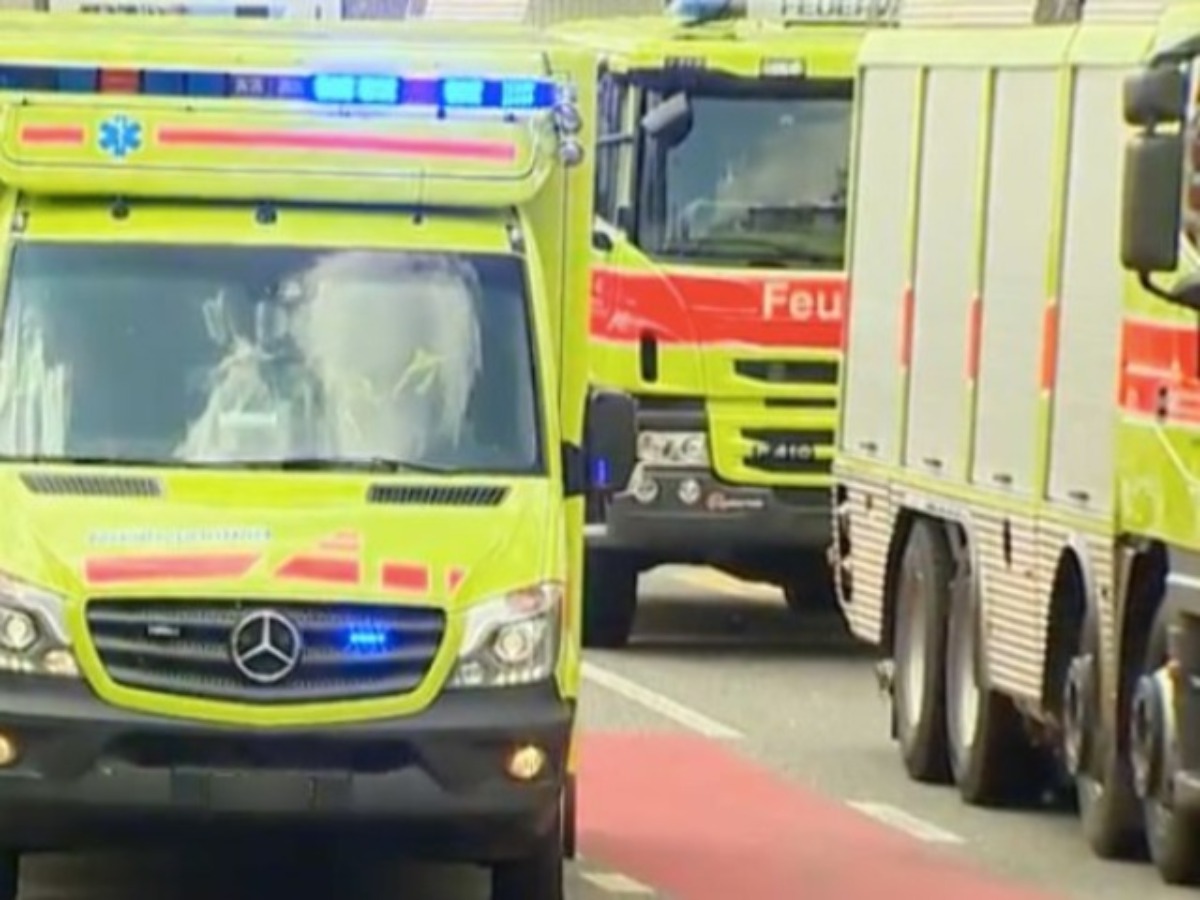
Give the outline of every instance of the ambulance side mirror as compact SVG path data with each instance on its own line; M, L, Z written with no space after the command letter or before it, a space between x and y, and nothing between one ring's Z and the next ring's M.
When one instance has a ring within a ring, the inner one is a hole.
M1126 146L1124 165L1121 228L1121 262L1125 268L1147 277L1151 274L1175 272L1178 265L1183 186L1183 140L1180 134L1143 133L1133 137Z
M585 434L584 447L587 460L588 488L591 493L606 493L624 490L631 479L636 462L637 429L636 422L637 405L633 397L626 393L604 389L594 389L589 396L585 418Z
M643 116L640 122L641 129L663 145L669 147L678 145L686 138L692 127L693 115L689 99L686 93L679 92L659 103Z

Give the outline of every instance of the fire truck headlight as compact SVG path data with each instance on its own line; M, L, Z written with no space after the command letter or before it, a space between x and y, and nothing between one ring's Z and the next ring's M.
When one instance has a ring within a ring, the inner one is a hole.
M639 460L649 466L706 468L710 462L706 435L701 432L647 432L639 433L637 452Z

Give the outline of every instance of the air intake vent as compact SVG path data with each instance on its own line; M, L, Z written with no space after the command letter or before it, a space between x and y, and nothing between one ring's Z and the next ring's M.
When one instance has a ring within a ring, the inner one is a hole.
M161 497L163 492L161 483L155 478L109 475L60 474L41 472L21 473L21 478L27 489L36 494L49 495L100 497Z
M482 485L452 486L372 485L368 493L368 503L398 505L453 506L483 507L500 505L510 493L506 487Z

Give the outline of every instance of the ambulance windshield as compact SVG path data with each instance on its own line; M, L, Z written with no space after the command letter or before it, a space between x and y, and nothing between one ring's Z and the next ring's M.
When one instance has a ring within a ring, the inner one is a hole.
M355 469L368 465L522 474L542 471L535 369L522 261L516 257L260 247L22 243L15 250L0 347L0 458L126 463Z
M641 166L637 239L642 248L653 255L702 264L842 269L846 223L846 183L852 112L849 85L839 82L805 82L784 88L739 79L731 84L689 90L691 127L676 145L649 138ZM662 93L649 96L651 105L665 97Z

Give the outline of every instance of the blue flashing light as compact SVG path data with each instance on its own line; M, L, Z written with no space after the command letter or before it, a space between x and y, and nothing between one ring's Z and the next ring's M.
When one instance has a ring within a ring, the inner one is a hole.
M354 102L356 95L356 81L354 76L346 75L318 75L313 78L312 85L312 98L319 103L331 103L348 104Z
M358 102L369 104L376 104L395 105L400 101L400 79L390 76L362 76L357 79L356 98Z
M483 107L485 103L486 83L483 79L467 78L447 78L442 81L441 88L441 104L448 107Z
M94 93L98 91L99 83L99 71L95 69L64 69L57 72L57 88L59 92L74 93Z
M608 486L610 481L610 468L609 461L603 457L593 457L591 468L591 487L598 489L604 488Z
M506 80L501 83L501 96L500 107L507 109L531 108L536 107L538 82L530 80Z
M142 93L153 95L185 95L186 81L184 73L169 71L152 71L145 73L142 83Z
M388 649L390 642L390 636L388 631L382 628L355 626L346 634L345 643L347 649L357 652L378 652Z
M229 79L224 73L193 72L186 74L186 91L189 96L218 97L226 97L229 92Z
M552 82L531 78L492 79L475 77L418 78L408 79L388 74L323 73L311 76L271 73L232 73L175 69L109 70L90 67L54 67L0 64L0 90L82 94L95 93L119 93L127 95L176 96L288 101L326 105L403 106L510 111L530 111L553 108L559 98Z

